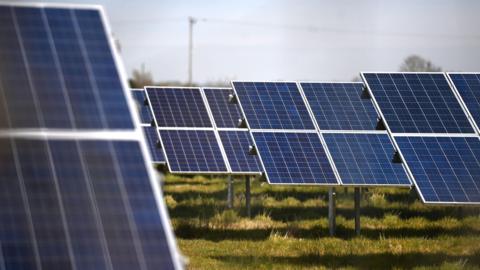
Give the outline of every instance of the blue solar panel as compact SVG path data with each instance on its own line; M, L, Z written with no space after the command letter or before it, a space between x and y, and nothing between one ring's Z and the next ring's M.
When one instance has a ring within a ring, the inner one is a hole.
M326 143L334 162L343 184L350 185L411 185L408 177L401 163L393 163L394 151L393 145L387 134L352 134L332 133L330 134L323 134Z
M153 119L151 115L150 109L148 105L145 105L146 95L143 89L132 89L131 93L135 101L135 103L140 115L140 120L142 124L151 124L151 123Z
M461 97L472 117L478 127L480 127L480 73L447 73L455 87L458 91Z
M0 60L0 83L3 93L1 102L7 106L0 110L0 128L10 127L15 128L35 128L39 127L61 129L133 129L132 117L125 117L129 112L118 71L110 48L110 44L98 11L87 9L74 10L58 8L39 8L0 6Z
M454 93L450 87L444 74L438 73L362 73L363 76L377 103L385 118L385 120L393 133L473 133L474 131Z
M100 8L83 6L78 8L49 5L37 5L17 7L11 4L0 4L0 127L3 131L0 140L0 249L2 260L0 269L169 269L179 266L173 240L161 194L150 174L141 145L143 138L136 138L136 132L120 75ZM28 138L16 131L20 128L28 128ZM86 130L96 132L77 132Z
M294 133L272 132L252 132L256 144L257 150L264 167L268 182L271 184L322 184L337 185L338 183L319 137L318 133Z
M232 84L239 99L247 120L251 129L306 129L313 130L315 128L303 99L296 83L280 82L233 82Z
M146 91L150 101L150 105L153 111L158 127L212 127L212 125L205 105L201 95L200 89L196 88L152 88L148 87Z
M148 126L150 127L142 127L143 130L146 138L151 156L154 163L164 163L166 162L162 151L160 147L159 146L159 139L156 128L152 127Z
M300 83L307 100L312 110L316 120L321 130L375 130L378 117L371 99L362 97L363 83Z
M253 155L249 154L249 146L254 144L248 131L218 131L228 160L233 173L261 173L261 165L257 155Z
M218 89L204 88L203 91L204 91L216 125L219 128L234 128L238 127L239 119L243 118L241 110L239 104L233 104L229 103L229 95L233 94L233 90L226 88L222 89Z
M1 139L0 159L5 161L0 168L0 239L6 269L69 269L73 266L77 269L142 269L141 265L146 265L148 269L173 268L171 257L157 254L169 254L169 248L145 164L138 142L132 141L87 141L53 140L49 141L20 139Z
M160 130L160 135L166 156L167 162L171 172L182 173L197 173L208 172L212 173L219 172L225 173L227 170L221 151L213 130Z
M401 151L403 156L415 179L416 185L424 201L428 203L480 203L480 139L473 137L395 137L396 141Z

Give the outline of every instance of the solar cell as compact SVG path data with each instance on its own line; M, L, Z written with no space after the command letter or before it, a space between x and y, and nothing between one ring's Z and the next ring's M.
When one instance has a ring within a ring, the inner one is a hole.
M220 130L219 133L220 138L226 153L227 158L233 173L261 173L261 165L257 155L253 155L249 154L249 146L254 144L248 131L244 130L235 131L231 130Z
M300 84L308 103L311 108L320 130L375 130L378 116L371 100L362 96L363 88L363 83L316 83L312 82L308 83L304 82Z
M388 134L357 134L335 133L323 134L324 138L342 182L345 185L399 185L409 186L411 185L407 175L401 163L395 163L392 161L394 154L394 150L393 145L389 138Z
M158 143L159 143L159 139L156 128L148 126L143 126L145 127L142 127L145 137L147 141L152 160L155 163L164 163L166 162L162 151Z
M158 127L213 127L211 122L199 88L179 88L147 87L146 92L157 123Z
M110 49L110 44L103 27L97 27L101 22L99 11L88 9L73 10L62 8L50 8L44 9L28 7L17 7L2 5L0 9L0 34L2 38L0 45L0 83L3 94L2 99L6 106L1 114L4 119L0 123L2 128L9 126L13 128L98 129L133 129L132 119L121 116L129 113L120 78L115 61Z
M145 161L146 145L134 126L123 83L101 8L88 6L38 4L28 5L0 4L0 130L0 201L0 269L166 269L181 268L162 197Z
M480 142L478 138L474 137L394 137L408 166L412 174L419 193L425 203L480 203Z
M272 184L316 184L339 185L321 142L318 133L298 133L276 132L252 132L255 142L268 182Z
M243 109L243 111L251 129L286 129L313 130L315 128L297 85L293 82L232 82L233 87Z
M229 103L229 95L233 94L233 90L228 88L204 88L203 91L204 91L215 122L218 128L237 128L239 123L239 119L243 118L241 110L238 104L233 104Z
M388 126L393 133L472 133L474 131L466 115L456 97L443 73L361 73L382 113Z
M462 100L466 106L470 114L474 121L479 133L480 131L480 73L447 73L448 76L453 84L453 85L460 95Z
M143 89L132 89L131 93L135 101L136 108L138 109L140 116L140 120L142 124L151 124L153 118L152 118L149 106L145 105L146 95Z
M213 130L160 130L160 136L162 140L162 145L170 172L175 173L227 173L227 168Z

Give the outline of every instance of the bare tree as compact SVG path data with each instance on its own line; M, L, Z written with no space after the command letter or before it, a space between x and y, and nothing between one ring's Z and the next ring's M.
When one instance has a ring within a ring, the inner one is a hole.
M400 67L400 71L407 72L438 72L442 70L442 68L438 67L433 64L429 60L425 59L420 56L416 55L411 55L406 58Z
M142 88L145 86L154 84L153 79L151 72L147 71L144 64L142 64L140 70L136 69L134 70L132 74L132 78L130 82L132 87L137 88Z

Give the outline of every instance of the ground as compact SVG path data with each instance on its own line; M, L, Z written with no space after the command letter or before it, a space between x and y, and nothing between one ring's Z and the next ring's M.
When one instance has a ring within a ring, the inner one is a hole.
M337 235L333 237L328 236L327 203L327 189L318 187L272 186L258 180L252 181L252 220L245 216L244 180L240 178L235 180L235 208L229 211L226 204L227 184L226 178L182 177L168 175L164 185L165 197L180 250L188 259L188 269L378 269L480 269L480 209L476 207L450 207L430 206L422 204L414 190L390 188L370 188L362 194L361 236L357 237L354 232L353 205L353 189L337 188Z

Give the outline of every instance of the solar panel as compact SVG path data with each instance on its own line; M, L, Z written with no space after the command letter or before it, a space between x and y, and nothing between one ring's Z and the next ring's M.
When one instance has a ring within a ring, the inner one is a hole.
M258 153L259 153L268 182L272 184L315 184L338 185L338 183L321 142L319 134L315 133L299 133L277 132L252 132L256 145Z
M183 88L147 87L146 90L158 127L212 127L212 125L199 88Z
M97 27L101 22L101 18L97 10L85 9L72 10L60 9L43 9L27 7L11 7L3 5L0 9L0 35L3 39L0 43L0 84L3 91L2 100L6 105L0 113L4 117L2 129L8 126L15 128L100 129L133 129L133 120L121 116L129 113L127 103L122 91L119 74L116 69L104 28Z
M251 129L284 129L314 130L315 128L297 85L293 82L232 82L233 87L242 107L249 125Z
M229 103L229 95L233 94L233 90L228 88L203 88L206 97L215 122L218 128L237 128L239 123L239 119L243 118L241 110L238 104Z
M147 126L142 127L142 128L149 147L150 154L154 163L164 163L166 162L162 151L160 147L159 146L159 139L156 128L155 127Z
M213 130L160 130L160 136L162 141L162 145L170 172L175 173L227 173L227 168Z
M311 108L320 130L376 130L378 115L370 98L362 96L363 88L363 83L319 83L309 82L311 83L301 82L301 87Z
M450 79L454 87L458 92L461 98L467 109L474 121L478 131L480 134L480 73L447 73L447 75Z
M101 9L93 6L25 5L0 4L0 104L0 235L2 266L6 269L146 269L181 268L163 200L151 168L147 167L145 158L147 149L139 128L134 125L125 93L125 81L121 78L116 58Z
M148 105L145 105L146 95L143 89L132 89L131 94L132 92L133 99L134 97L136 107L140 115L140 120L142 124L151 124L153 118L152 118L150 110Z
M396 137L395 139L401 150L402 154L412 173L419 192L424 202L429 203L480 203L480 142L478 138L474 137Z
M380 109L387 124L393 133L470 133L475 132L443 73L361 73L367 85Z
M249 154L249 146L254 144L248 131L244 130L220 130L219 134L221 141L226 153L227 158L233 173L241 173L245 174L256 173L261 173L261 165L257 155L253 155Z
M394 150L393 145L389 138L388 134L358 134L336 133L323 134L323 135L343 185L383 185L410 186L411 184L405 171L402 164L393 162Z

